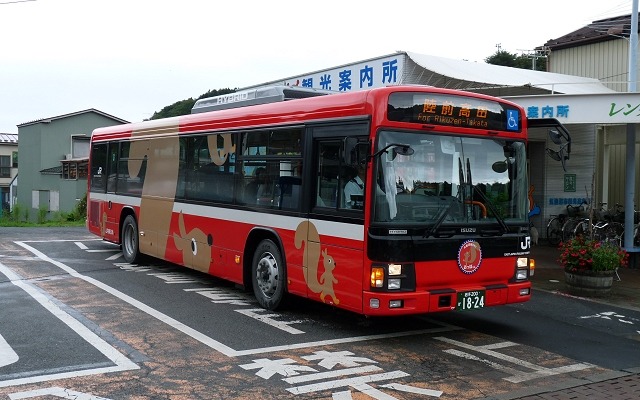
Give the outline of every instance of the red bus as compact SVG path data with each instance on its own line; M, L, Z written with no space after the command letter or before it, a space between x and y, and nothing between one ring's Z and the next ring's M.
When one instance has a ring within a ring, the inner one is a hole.
M421 86L400 86L231 108L228 103L252 100L242 93L207 100L208 107L193 107L197 114L96 129L91 136L87 229L105 240L120 244L126 261L134 264L143 255L155 257L243 285L254 293L259 304L266 309L277 309L288 296L300 296L366 315L400 315L471 309L529 301L531 293L530 276L533 272L528 221L527 124L523 109L514 103L483 95Z

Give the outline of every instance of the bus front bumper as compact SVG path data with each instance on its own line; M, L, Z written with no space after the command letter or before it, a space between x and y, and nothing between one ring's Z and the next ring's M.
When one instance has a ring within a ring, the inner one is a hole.
M525 302L531 299L531 282L527 281L518 283L452 289L447 288L430 290L419 292L377 292L365 291L363 298L363 314L371 316L382 316L420 314L449 311L478 309L490 306L494 306ZM461 299L467 298L470 300L461 305Z

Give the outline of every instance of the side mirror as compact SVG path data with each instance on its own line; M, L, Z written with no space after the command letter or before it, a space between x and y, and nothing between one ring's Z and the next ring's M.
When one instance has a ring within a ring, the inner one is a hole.
M397 155L407 156L410 156L414 154L414 149L407 145L401 145L399 146L393 147L392 151L393 153L392 159L393 158L394 160Z
M507 162L505 161L497 161L492 164L492 168L494 172L499 173L504 173L506 170L507 172Z
M556 161L560 161L563 169L566 173L566 165L565 161L569 159L569 155L564 153L564 148L568 146L567 145L566 143L565 145L561 146L560 151L557 152L552 150L548 148L546 150L547 154L554 160Z
M549 138L553 141L553 143L557 145L561 145L562 143L562 136L558 131L554 130L549 130L548 134Z
M391 143L375 153L368 157L368 160L379 157L382 153L386 153L388 149L392 148L392 159L395 159L397 155L409 156L414 154L414 150L411 146L407 144Z
M556 161L560 161L564 171L566 172L566 159L568 161L571 150L571 138L567 132L561 133L555 130L549 130L548 134L551 141L556 145L560 146L558 151L555 151L549 148L546 148L546 151L550 158ZM563 144L563 138L566 141Z
M569 158L571 151L571 136L569 132L557 119L551 118L528 118L527 121L529 129L540 128L553 128L548 130L548 137L555 145L560 147L557 151L547 148L546 151L549 156L554 160L562 163L563 170L566 171L566 167L565 163Z
M548 148L547 147L546 151L549 156L554 160L557 161L561 161L562 159L562 158L559 153L560 152L557 152Z

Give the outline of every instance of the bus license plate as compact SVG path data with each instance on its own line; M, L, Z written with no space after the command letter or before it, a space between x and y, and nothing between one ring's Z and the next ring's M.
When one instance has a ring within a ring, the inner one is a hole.
M484 307L485 299L485 290L481 291L458 292L457 297L456 310L468 310L479 309Z

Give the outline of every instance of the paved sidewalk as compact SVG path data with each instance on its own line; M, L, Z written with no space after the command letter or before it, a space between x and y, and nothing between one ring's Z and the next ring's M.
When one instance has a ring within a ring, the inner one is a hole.
M532 256L536 262L536 270L532 280L533 288L568 295L564 281L564 272L558 261L559 255L559 250L555 247L543 244L532 248ZM613 286L610 293L604 297L598 298L586 298L589 300L609 304L628 309L640 311L640 269L634 268L625 268L618 271L620 279L614 278Z
M526 388L521 391L509 393L504 396L496 396L495 399L543 400L588 399L633 400L640 399L640 370L631 370L627 371L612 371L607 375L596 376L588 379L565 382L563 387L549 387L545 393L528 393ZM532 256L536 262L536 270L532 280L534 290L543 290L569 296L564 283L564 273L558 261L559 249L543 244L532 248ZM620 280L615 280L610 294L605 297L584 299L592 301L608 304L631 310L640 311L640 269L623 269L619 271Z

